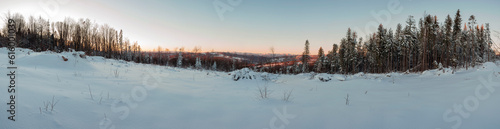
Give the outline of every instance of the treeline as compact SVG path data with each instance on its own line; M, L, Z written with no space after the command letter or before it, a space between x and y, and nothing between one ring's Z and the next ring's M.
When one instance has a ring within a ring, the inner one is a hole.
M127 38L124 39L122 30L118 31L106 24L100 25L87 19L80 18L82 19L75 20L71 18L67 18L63 21L50 22L49 20L39 17L30 16L27 18L18 13L11 14L10 12L6 14L5 19L13 19L15 22L17 47L28 48L38 52L41 51L52 51L59 52L72 50L79 51L84 51L87 55L103 56L109 58L123 59L126 60L140 62L141 56L141 48L136 41L132 44ZM1 32L2 41L4 41L7 34L7 28L5 25ZM2 42L2 47L5 46L5 42Z
M318 53L318 58L314 61L309 54L309 41L306 42L303 54L299 60L271 62L269 66L263 65L264 61L260 61L261 67L256 70L276 73L284 73L293 74L307 72L352 74L360 72L371 73L404 72L416 72L443 67L464 68L474 67L476 64L491 60L495 57L490 34L489 24L478 24L474 15L470 16L464 23L458 10L454 18L447 16L442 24L436 16L427 15L416 22L413 16L409 16L405 24L398 24L395 31L380 24L376 32L368 36L366 40L358 37L357 33L348 29L346 36L340 41L340 45L334 44L332 49L326 53L321 47ZM31 49L35 51L53 51L57 52L77 50L75 51L84 51L87 55L118 59L140 63L146 63L187 68L206 69L229 71L245 67L252 67L256 69L255 62L232 58L220 53L201 53L201 47L195 47L190 53L181 48L170 51L159 46L154 52L143 52L137 41L132 43L128 39L123 37L123 31L115 29L106 24L100 25L87 19L77 19L67 18L63 21L50 22L50 20L39 17L30 16L26 19L20 13L7 13L4 20L11 19L15 20L16 34L16 39L18 47ZM0 47L7 47L7 22L0 33Z
M170 51L159 46L158 48L152 51L143 51L137 41L132 43L128 38L123 37L123 31L114 29L107 24L100 25L88 19L81 18L77 20L70 18L66 18L62 21L51 22L50 20L39 17L30 16L26 18L22 15L18 13L11 14L9 11L6 15L4 20L13 19L15 24L17 47L24 48L28 48L38 52L43 51L52 51L56 52L71 51L83 51L86 55L97 56L102 56L106 58L119 59L127 61L133 61L137 63L144 63L161 65L188 68L205 69L224 71L229 71L247 66L247 62L240 60L235 60L217 57L215 53L201 53L201 47L195 47L192 52L188 52L181 48ZM8 26L7 28L7 21L0 33L0 47L7 47Z
M378 26L378 31L368 36L368 39L358 38L357 33L348 29L345 38L341 39L340 45L334 44L332 50L326 53L320 48L317 60L311 64L306 62L310 62L309 49L309 42L306 41L305 48L301 60L302 64L287 67L292 73L309 72L352 74L360 72L371 73L404 72L416 72L443 67L464 68L474 67L476 64L492 60L495 56L492 46L492 41L490 35L489 24L478 24L474 15L470 16L466 22L462 25L462 19L460 14L460 10L458 10L453 20L449 15L444 19L444 23L439 23L437 16L426 15L418 21L418 26L413 16L409 16L405 25L398 24L396 30L388 29L381 25Z

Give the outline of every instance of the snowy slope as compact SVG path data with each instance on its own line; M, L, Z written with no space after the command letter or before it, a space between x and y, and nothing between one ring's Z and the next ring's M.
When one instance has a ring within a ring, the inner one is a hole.
M274 75L262 73L251 73L259 78L253 80L245 79L233 82L233 73L179 69L170 67L133 63L96 57L81 58L70 52L60 53L43 52L33 53L26 49L18 49L17 56L16 122L8 120L7 105L2 104L0 115L0 129L32 129L36 128L49 129L96 129L100 128L133 129L259 129L267 128L294 129L361 129L374 128L397 129L406 128L410 129L459 128L468 129L472 128L493 129L500 127L500 69L497 64L490 62L469 70L459 70L454 74L448 69L427 71L421 74L405 74L401 73L381 74L358 74L349 76L321 74L314 76L310 74L288 75ZM0 101L6 104L9 100L7 90L8 76L0 77L0 82L4 83L0 93ZM7 74L7 50L0 47L0 57L1 73ZM269 99L259 99L258 88L268 87L271 92ZM45 109L44 101L48 103L54 98L57 103L53 111ZM292 90L291 102L282 101L283 92ZM327 82L322 82L317 78L332 78ZM263 75L269 76L269 81L261 80ZM349 105L345 105L347 94L349 94ZM66 62L62 60L61 56L68 58Z

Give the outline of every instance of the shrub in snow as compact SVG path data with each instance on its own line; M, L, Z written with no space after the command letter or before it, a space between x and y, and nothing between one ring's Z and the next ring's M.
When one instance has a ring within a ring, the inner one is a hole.
M360 72L353 75L356 77L364 77L365 75L365 73L364 72Z
M47 101L43 101L43 109L47 112L53 112L54 110L54 108L59 101L58 99L56 102L55 97L54 95L52 98L52 100ZM39 110L41 114L42 112L42 107L39 107Z
M240 80L241 79L248 79L253 80L251 79L256 79L256 77L255 72L254 72L247 68L244 68L239 70L233 71L232 76L233 74L233 80L236 81Z
M330 75L326 74L321 74L317 76L318 79L323 82L327 82L333 79L332 78Z
M310 74L310 78L309 79L311 80L315 78L317 74L318 73L312 72Z
M119 72L117 68L114 72L115 77L118 78L119 76Z
M179 52L177 63L177 67L182 67L182 61L183 59L182 52L183 51Z
M269 75L269 73L265 72L264 72L261 74L262 80L266 81L270 81L271 79Z
M261 80L268 81L273 81L277 80L278 76L276 74L272 74L265 72L258 74L260 73L255 72L252 70L248 68L242 68L244 69L237 70L230 73L233 77L233 80L236 81L240 80L241 79L247 79L254 80L259 78L259 77L263 79Z
M345 81L346 79L347 78L343 75L339 75L335 74L334 76L333 74L333 78L334 78L340 81Z
M200 61L199 57L196 58L195 68L199 70L202 69L201 60Z
M493 71L497 69L498 69L498 67L495 63L491 62L487 62L483 64L481 68L480 66L480 70L483 71Z
M79 56L81 57L79 58L86 59L86 55L84 54L80 54Z
M427 76L437 76L446 75L450 75L454 74L454 70L451 68L440 68L436 69L423 71L421 75L422 77Z
M291 100L291 95L293 91L294 90L284 90L284 91L282 99L284 102L290 102Z
M345 96L345 99L346 103L344 104L349 105L350 103L349 99L349 95L348 93L346 98Z
M278 76L276 74L266 73L268 72L263 72L262 74L261 72L260 78L261 76L262 80L267 81L272 81L277 80Z
M212 66L212 70L216 71L217 69L217 65L215 61Z
M332 80L334 79L340 81L345 81L346 79L344 75L340 75L336 74L332 75L333 74L319 73L321 74L314 73L316 74L311 74L311 78L316 79L317 79L323 82L327 82Z
M267 99L271 96L269 95L273 92L268 88L267 84L266 86L260 87L259 85L258 90L258 95L260 96L257 96L261 99Z

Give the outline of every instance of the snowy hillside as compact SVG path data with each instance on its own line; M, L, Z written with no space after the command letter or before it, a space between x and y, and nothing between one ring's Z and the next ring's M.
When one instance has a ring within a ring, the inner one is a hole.
M83 58L71 52L58 53L46 52L35 53L27 49L17 49L16 62L18 66L16 77L16 111L15 122L7 119L11 114L7 112L10 99L7 91L9 79L7 65L8 61L6 48L0 48L0 70L4 76L0 80L3 84L0 94L1 108L0 129L112 129L283 129L365 129L369 128L386 129L431 129L438 128L447 129L452 128L473 129L496 129L500 127L500 69L497 63L489 62L475 68L459 70L454 73L449 69L425 71L421 74L412 73L372 74L358 74L350 76L321 74L278 75L241 70L230 73L181 69L162 66L133 63L96 57ZM64 62L62 56L69 60ZM240 77L236 82L234 77Z

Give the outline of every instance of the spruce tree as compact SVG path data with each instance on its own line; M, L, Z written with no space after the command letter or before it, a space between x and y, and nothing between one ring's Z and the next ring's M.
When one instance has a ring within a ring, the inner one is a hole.
M195 68L199 70L203 68L202 67L201 61L199 57L196 58Z
M182 51L179 51L178 56L177 63L177 67L182 67L182 59L183 61Z
M324 52L321 46L318 52L318 56L317 54L318 58L317 61L316 61L314 66L314 70L318 73L322 72L322 70L324 66L324 64L323 64L325 59Z
M217 65L215 61L214 62L212 66L212 70L217 71Z
M452 32L452 28L453 22L450 16L451 15L448 15L445 20L445 27L444 43L445 54L444 54L446 59L447 59L444 64L445 67L451 66L451 65L455 58L454 59L453 46L454 46L452 41L453 37Z
M462 22L461 24L462 18L461 20L460 10L457 10L453 24L452 40L453 46L453 62L455 69L459 64L459 63L463 61L464 60L461 60L462 47L461 48L462 40L462 35L461 28Z
M469 24L469 47L472 59L471 58L471 63L472 67L474 67L476 62L477 62L478 56L477 45L480 43L477 43L477 39L476 28L476 20L474 15L471 15L469 19L468 26Z
M403 44L405 44L405 42L403 42L403 38L402 25L400 24L398 24L396 30L394 37L393 43L394 41L395 45L395 51L396 57L395 63L396 69L397 71L401 71L402 65L405 64L404 53L403 47L407 47Z
M338 52L338 46L337 44L333 44L333 48L332 49L329 53L327 57L329 65L330 70L329 68L330 73L335 73L337 72L338 62L338 57L339 59L338 55L337 50Z
M309 72L309 65L308 63L310 59L309 53L310 55L309 48L309 43L307 39L306 41L303 54L302 55L301 62L302 60L302 67L301 72L306 73L304 72Z

